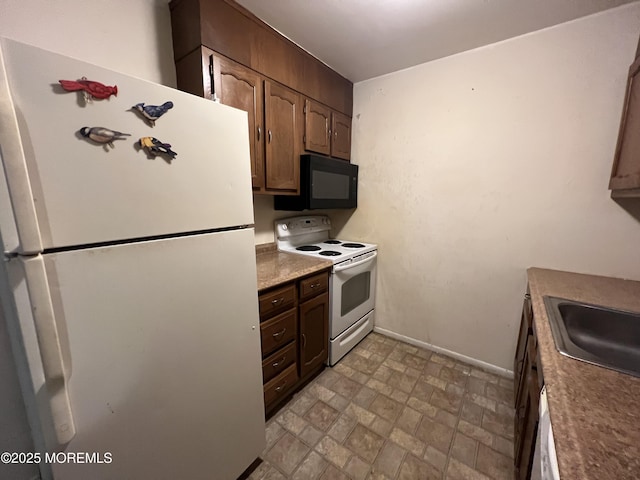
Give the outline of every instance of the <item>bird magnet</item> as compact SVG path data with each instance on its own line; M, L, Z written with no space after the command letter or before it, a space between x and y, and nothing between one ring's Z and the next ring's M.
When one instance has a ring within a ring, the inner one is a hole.
M88 103L93 101L93 99L107 99L112 95L117 95L118 90L116 85L112 86L108 86L96 81L89 80L85 77L80 78L82 79L76 81L68 80L59 80L61 87L67 92L79 91L83 93L84 100Z
M114 149L114 141L124 139L130 135L130 134L117 131L102 127L83 127L78 132L81 136L97 144L103 145L106 151L108 150L107 145Z
M151 127L155 126L155 122L170 109L174 106L173 102L168 101L160 105L146 105L143 103L138 103L129 109L139 113L141 117L147 120L147 121Z
M154 137L141 137L139 140L140 147L144 149L148 156L155 158L157 156L162 156L165 160L170 161L174 159L177 155L176 151L171 150L171 144L165 143L161 141Z

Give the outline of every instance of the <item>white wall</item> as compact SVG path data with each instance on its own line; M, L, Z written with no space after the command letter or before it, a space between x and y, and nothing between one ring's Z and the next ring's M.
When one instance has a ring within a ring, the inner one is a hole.
M77 0L0 0L0 35L73 57L154 82L174 87L176 82L172 43L170 16L168 0L119 0L99 1Z
M111 0L102 2L74 0L0 0L0 35L31 44L148 80L175 87L175 77L168 0ZM33 448L20 392L12 360L4 317L0 316L0 451L31 452ZM34 465L0 465L0 478L29 479L37 472Z
M634 4L354 85L353 162L360 164L360 206L339 235L380 244L377 311L376 320L379 327L511 370L522 298L526 285L526 267L535 266L640 279L640 223L611 199L607 189L629 64L633 60L640 30L640 3Z

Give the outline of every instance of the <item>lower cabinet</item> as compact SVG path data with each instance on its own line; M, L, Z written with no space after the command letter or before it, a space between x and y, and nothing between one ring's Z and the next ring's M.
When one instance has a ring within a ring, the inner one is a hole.
M328 310L329 304L327 292L312 299L300 304L299 308L300 362L299 366L300 372L300 376L304 378L321 366L322 366L328 357Z
M328 285L328 270L260 292L259 297L261 339L263 363L263 377L265 410L267 414L274 410L294 391L322 369L328 357L328 322L329 308Z
M516 480L530 479L538 425L540 392L543 382L538 360L537 345L537 340L533 318L530 294L526 293L524 301L519 334L514 363L514 390L515 406L514 429L514 450L515 476Z

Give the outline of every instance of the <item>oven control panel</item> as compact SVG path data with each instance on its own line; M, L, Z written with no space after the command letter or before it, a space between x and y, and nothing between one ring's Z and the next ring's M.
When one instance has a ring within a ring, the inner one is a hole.
M275 221L276 236L279 238L294 236L304 234L330 231L331 227L331 223L329 217L322 215L316 215L314 216L303 216L281 219Z

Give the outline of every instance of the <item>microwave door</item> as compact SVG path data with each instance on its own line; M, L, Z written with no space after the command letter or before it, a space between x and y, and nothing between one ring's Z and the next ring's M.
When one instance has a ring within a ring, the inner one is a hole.
M302 155L300 167L300 195L275 195L274 200L274 210L295 210L299 211L307 209L348 209L357 207L358 166L345 161L316 155Z
M311 172L311 192L310 201L312 208L339 208L339 205L349 201L350 197L350 189L351 177L348 175L320 170L315 170Z
M315 166L311 161L310 177L309 202L310 208L354 208L357 206L357 166L339 161L339 163L328 166L320 164Z

